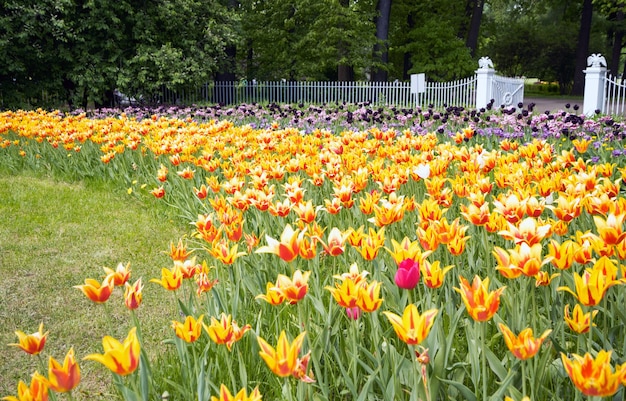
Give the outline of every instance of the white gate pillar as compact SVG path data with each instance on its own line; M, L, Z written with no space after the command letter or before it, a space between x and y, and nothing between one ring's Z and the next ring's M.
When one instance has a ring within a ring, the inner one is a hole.
M479 61L479 69L475 71L477 77L476 88L476 109L485 108L492 98L492 90L495 73L491 59L488 57L482 57Z
M588 69L584 70L585 76L584 96L583 105L583 113L588 116L594 115L596 110L604 111L606 70L606 60L601 54L593 54L587 58Z

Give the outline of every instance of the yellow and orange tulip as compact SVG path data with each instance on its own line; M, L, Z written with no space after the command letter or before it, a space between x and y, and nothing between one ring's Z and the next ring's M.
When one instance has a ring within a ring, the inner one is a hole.
M582 356L573 353L571 361L564 353L561 353L561 357L565 370L578 390L585 395L590 396L605 397L613 395L618 391L620 384L620 376L621 372L619 367L614 370L611 364L611 351L600 350L595 358L589 353Z
M49 358L48 375L47 384L50 389L56 392L68 392L75 388L79 383L81 378L80 369L75 359L74 353L74 349L70 348L64 359L63 365L62 365L52 357Z
M517 336L504 324L500 322L499 327L507 346L513 355L518 359L525 360L533 357L538 352L540 347L544 341L552 331L551 329L544 331L540 337L536 338L533 337L533 332L531 328L527 328L521 331Z
M490 280L488 277L482 280L476 274L471 285L463 276L459 277L461 288L454 288L461 295L468 312L473 319L477 321L486 321L492 318L498 310L500 302L500 296L506 287L501 287L494 291L489 292L489 284Z
M438 309L430 309L420 315L416 305L410 304L405 308L402 316L400 316L388 311L382 313L388 318L400 340L409 345L418 345L427 337L434 323L434 319L438 313Z
M18 343L8 344L11 346L15 346L21 349L25 352L32 355L36 355L40 353L43 349L47 340L48 332L43 333L43 323L40 323L38 331L34 333L28 335L21 331L14 331L18 338Z
M136 327L133 327L129 332L125 340L121 342L114 338L109 336L105 336L102 341L104 354L91 354L86 356L83 360L90 360L98 362L102 364L112 372L118 375L125 376L134 372L139 365L141 347L136 332Z
M262 400L262 397L257 386L248 396L246 389L241 389L237 394L233 396L225 385L221 383L219 394L219 398L214 396L211 397L211 401L258 401Z

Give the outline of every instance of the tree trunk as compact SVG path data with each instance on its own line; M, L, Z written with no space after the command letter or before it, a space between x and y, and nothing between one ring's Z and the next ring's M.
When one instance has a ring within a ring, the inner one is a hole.
M582 95L584 90L584 74L583 70L587 67L586 62L588 56L589 48L591 26L593 10L592 0L583 0L583 4L579 34L577 45L575 64L574 78L571 95Z
M348 44L345 40L340 40L337 46L338 52L338 59L340 60L337 66L337 81L342 82L348 82L354 80L354 70L353 66L349 64L350 63L342 60L349 60L349 53ZM350 5L348 0L339 0L340 6L346 8ZM341 21L339 24L339 29L343 31L345 28Z
M624 32L623 24L624 20L624 12L620 10L616 12L614 23L615 21L615 28L612 33L613 38L611 59L609 69L611 76L617 76L619 72L619 65L622 47L623 38Z
M467 35L466 42L466 46L470 49L470 53L472 57L474 57L477 49L480 28L484 6L485 0L475 0L473 5L469 29Z
M372 81L377 82L386 82L388 78L388 73L386 67L388 64L388 38L390 14L392 0L379 0L377 6L377 16L375 17L376 33L377 42L374 46L374 60L378 61L380 65L374 69L372 76Z
M412 58L412 54L408 52L405 52L403 57L404 61L403 66L403 77L405 80L409 79L409 72L410 70L413 66L411 59ZM407 17L408 32L409 31L411 31L415 26L415 22L413 17L411 13L409 13Z

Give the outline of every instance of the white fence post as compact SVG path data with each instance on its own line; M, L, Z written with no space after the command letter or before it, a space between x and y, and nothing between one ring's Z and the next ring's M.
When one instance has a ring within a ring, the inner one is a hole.
M493 63L489 57L482 57L479 61L479 69L475 71L477 77L476 90L476 109L485 108L492 98L492 93L493 81L495 74L495 70L493 67Z
M606 60L601 54L592 54L587 60L588 68L583 71L585 74L585 81L583 107L583 113L588 116L594 115L596 110L604 111L605 92L606 66Z

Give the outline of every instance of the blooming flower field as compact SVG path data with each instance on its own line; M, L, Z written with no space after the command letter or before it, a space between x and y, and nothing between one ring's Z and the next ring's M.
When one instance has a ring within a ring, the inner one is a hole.
M71 349L62 364L51 358L48 370L16 384L16 394L7 400L44 400L72 390L80 380L79 364L99 364L111 371L121 399L153 400L167 393L171 400L436 400L441 399L494 400L542 400L624 396L626 383L625 295L626 217L624 140L626 125L607 116L588 118L569 110L553 114L532 112L532 108L471 111L451 107L444 111L373 108L366 106L243 105L236 107L106 110L91 114L36 111L0 113L0 163L8 169L55 169L74 179L100 177L123 185L130 196L167 205L189 224L189 236L172 239L170 266L155 266L153 277L133 277L130 260L98 277L78 277L62 291L83 291L86 302L124 302L128 310L128 337L117 339L102 333L102 354L76 355ZM159 306L141 304L144 291L169 291L178 299L180 319L162 323L172 327L160 350L142 349L141 323L134 310ZM42 325L36 333L18 332L15 345L30 354L41 353L48 334ZM153 380L156 354L170 354L177 365L168 381ZM111 296L117 286L125 288L123 301Z

